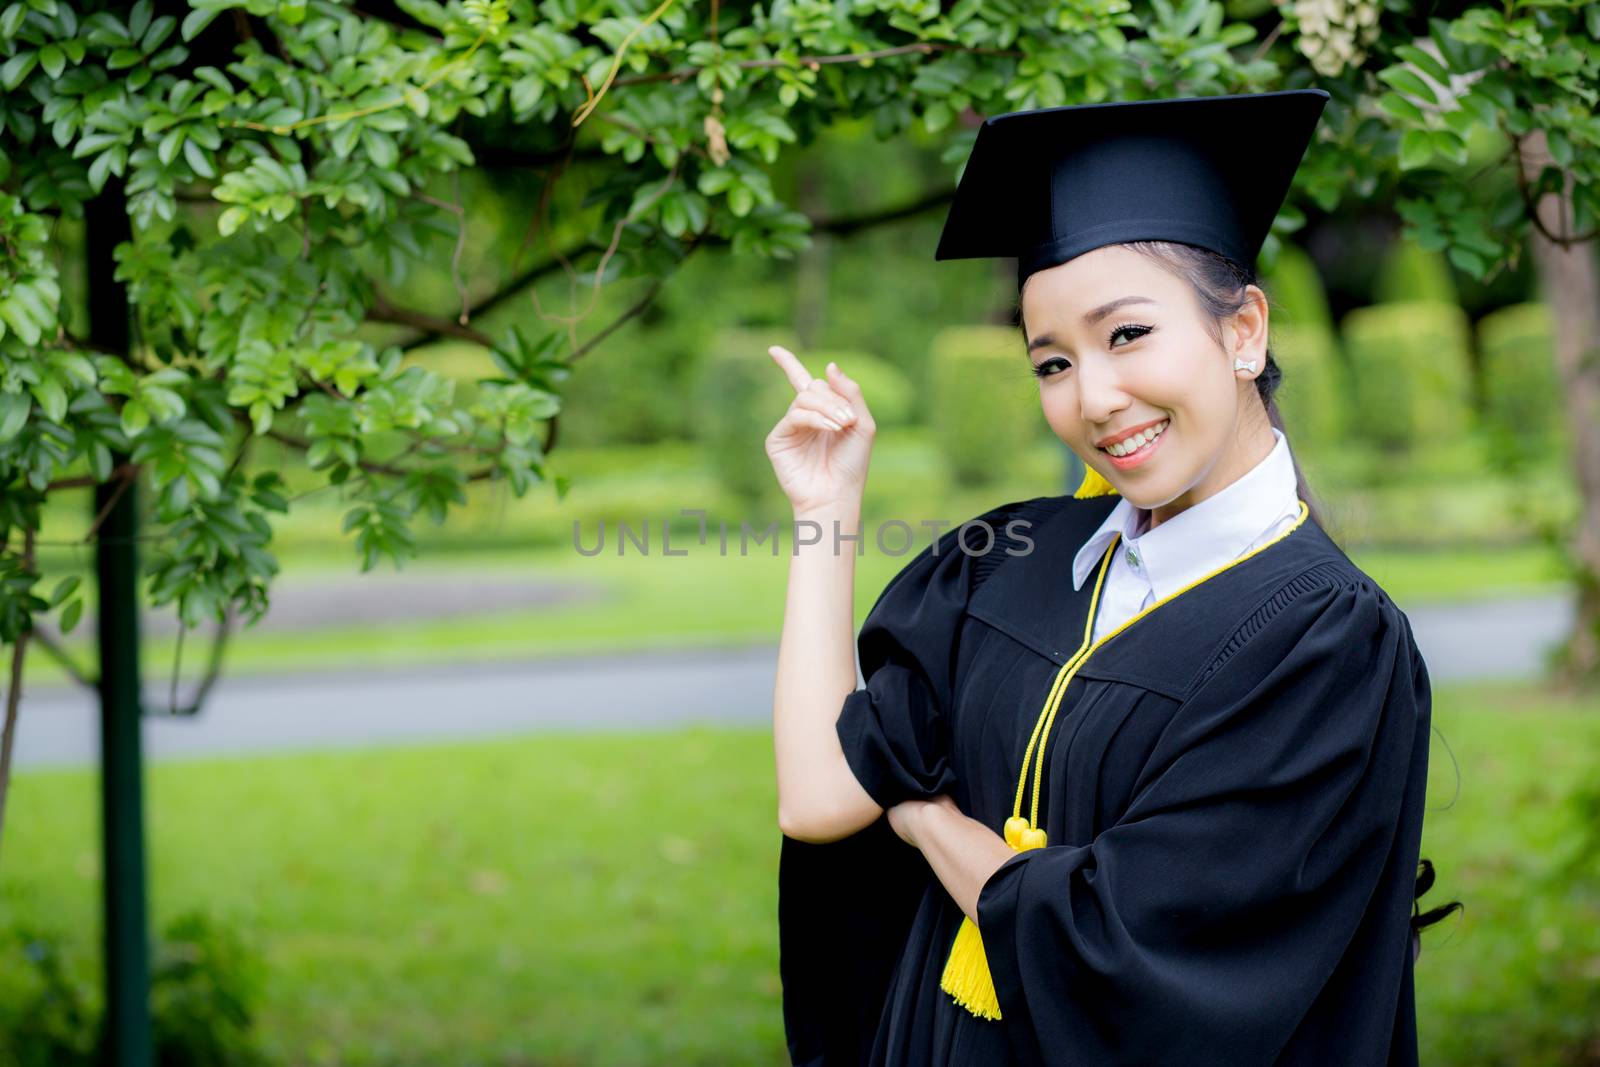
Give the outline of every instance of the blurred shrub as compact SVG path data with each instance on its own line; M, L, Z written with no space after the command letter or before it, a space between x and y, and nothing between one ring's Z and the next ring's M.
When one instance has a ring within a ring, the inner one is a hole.
M1337 353L1337 338L1330 329L1286 325L1273 329L1272 352L1284 375L1276 396L1292 446L1298 451L1318 451L1339 445L1348 418L1345 376Z
M90 1067L98 1062L98 1011L90 1007L92 991L70 973L57 942L51 936L31 931L18 931L15 940L26 965L30 967L34 983L30 993L5 1007L4 1025L0 1027L0 1052L6 1053L0 1060L21 1067Z
M1018 331L1009 327L969 326L941 329L932 343L932 392L929 423L935 442L958 484L970 486L991 484L1003 478L1007 465L1017 462L1018 454L1036 440L1036 423L1040 420L1035 389Z
M708 461L725 488L747 505L772 506L782 499L763 441L794 398L794 390L767 352L768 345L779 344L799 354L801 350L791 334L779 329L726 328L717 332L700 359L693 385L693 424ZM811 366L811 356L805 356L809 370L815 375L822 366Z
M1374 284L1373 303L1441 302L1459 306L1459 296L1448 261L1442 253L1425 250L1411 241L1402 239L1394 242L1380 261Z
M829 360L834 361L844 373L859 384L878 428L907 426L912 420L914 392L911 382L905 373L884 359L857 350L821 350L806 354L805 360L821 372Z
M1453 444L1470 426L1469 326L1464 312L1452 303L1416 302L1374 305L1347 313L1342 324L1343 339L1351 370L1354 402L1351 431L1384 452L1403 453L1418 450L1434 440Z
M1264 279L1262 287L1268 296L1272 314L1271 323L1274 332L1281 327L1293 327L1298 330L1317 329L1332 333L1333 324L1323 281L1311 257L1296 245L1283 245L1271 271Z
M1321 451L1338 445L1347 422L1348 392L1324 284L1311 258L1299 246L1285 245L1280 251L1270 274L1263 280L1272 312L1270 324L1272 354L1285 376L1276 396L1292 445L1299 454Z
M645 330L634 328L611 338L576 363L570 379L565 384L559 434L563 443L585 445L628 443L653 443L668 439L682 439L690 436L690 377L699 336L679 319Z
M1496 450L1508 453L1507 462L1520 463L1523 453L1555 444L1563 425L1560 384L1554 364L1553 327L1548 307L1541 303L1525 303L1506 307L1484 316L1477 325L1477 337L1484 383L1484 422Z
M156 1067L251 1067L264 1062L253 1036L253 1005L260 991L258 959L234 933L197 911L173 919L155 948L150 981L151 1025ZM0 1062L23 1067L91 1067L102 1062L102 1010L97 992L71 973L58 939L42 932L20 931L16 934L21 956L31 971L30 989L21 998L0 1006Z
M260 987L258 962L235 933L201 913L189 913L175 919L167 928L153 960L151 983L152 1029L158 1067L243 1067L260 1061L252 1039L253 1006Z

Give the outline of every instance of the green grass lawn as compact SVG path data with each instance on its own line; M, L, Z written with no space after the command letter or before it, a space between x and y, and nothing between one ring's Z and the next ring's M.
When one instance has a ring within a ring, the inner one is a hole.
M246 936L266 962L258 1034L276 1064L498 1065L783 1064L776 960L776 858L770 737L761 731L686 730L643 735L550 735L445 746L172 763L150 769L148 805L154 923L201 905ZM1572 1050L1594 1038L1594 1000L1600 984L1600 906L1593 877L1585 890L1553 875L1583 826L1570 798L1600 758L1600 699L1571 700L1524 688L1478 686L1438 692L1434 720L1460 767L1460 784L1440 736L1434 736L1424 852L1440 869L1440 881L1423 903L1463 898L1468 908L1426 934L1417 985L1424 1064L1545 1067L1585 1062ZM63 934L78 975L92 979L98 921L95 777L84 772L31 772L17 777L0 858L0 926L27 925ZM31 979L13 942L0 942L0 1015L27 993Z

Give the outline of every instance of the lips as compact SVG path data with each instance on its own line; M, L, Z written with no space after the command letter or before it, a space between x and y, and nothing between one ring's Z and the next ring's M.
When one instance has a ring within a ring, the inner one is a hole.
M1148 427L1131 434L1126 434L1106 447L1099 449L1117 470L1127 470L1140 465L1147 461L1159 448L1167 433L1170 420L1163 419Z
M1121 434L1100 445L1101 450L1113 456L1130 455L1158 438L1166 429L1169 424L1169 419L1160 419L1146 425L1130 433Z

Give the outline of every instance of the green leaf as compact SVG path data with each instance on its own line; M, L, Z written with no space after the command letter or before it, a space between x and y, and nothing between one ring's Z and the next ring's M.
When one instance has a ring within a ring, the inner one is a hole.
M1434 145L1428 132L1423 130L1409 130L1402 136L1399 161L1401 170L1409 170L1422 167L1432 160Z
M1454 163L1463 164L1467 162L1468 155L1464 141L1453 131L1445 130L1431 131L1428 136L1435 152Z
M81 583L81 577L74 575L62 579L56 586L49 599L48 603L51 608L57 607L75 592Z
M148 411L138 399L130 399L123 405L120 417L120 422L124 434L131 438L135 437L148 427L150 420Z
M1433 91L1421 77L1402 66L1394 66L1385 69L1377 75L1380 80L1394 88L1417 97L1430 103L1437 103L1437 98Z
M1547 147L1550 154L1557 164L1565 168L1571 166L1573 159L1573 150L1569 138L1563 130L1553 129L1546 131Z
M1396 92L1386 92L1378 99L1378 107L1385 112L1402 121L1423 125L1426 121L1424 114L1418 106Z
M393 138L383 131L368 127L362 130L361 141L371 161L375 166L385 169L392 168L398 160L398 148Z
M33 319L21 302L13 295L0 301L0 318L25 344L32 346L38 343L42 335L41 325Z
M1429 52L1412 45L1401 45L1395 48L1395 53L1420 69L1431 78L1442 85L1448 85L1449 73L1445 66Z
M29 388L44 414L52 422L60 423L66 414L68 399L65 391L61 384L53 378L47 377L33 384Z
M1452 245L1448 250L1447 255L1452 263L1476 279L1482 279L1487 272L1488 264L1478 255L1461 247Z
M62 73L66 64L66 57L62 49L59 45L52 43L41 49L38 54L40 66L50 78L55 79Z
M109 175L113 159L112 151L106 151L97 156L90 166L88 173L88 180L93 191L98 193L102 190Z
M28 51L12 56L0 69L0 86L7 91L15 90L33 69L37 62L37 52Z
M184 18L181 28L181 35L184 41L191 41L203 31L222 11L222 7L197 7Z
M0 443L8 441L20 433L27 421L32 405L29 395L22 393L0 393Z
M183 147L185 158L191 169L200 177L208 179L214 179L217 173L206 151L192 139L185 141Z
M68 603L62 611L59 627L62 634L68 634L76 627L81 618L83 610L83 600L79 598Z
M163 165L170 165L180 149L185 139L184 129L180 126L172 129L163 137L158 147L157 155Z
M249 217L250 213L248 209L240 206L233 206L222 212L218 219L218 231L223 236L231 236Z

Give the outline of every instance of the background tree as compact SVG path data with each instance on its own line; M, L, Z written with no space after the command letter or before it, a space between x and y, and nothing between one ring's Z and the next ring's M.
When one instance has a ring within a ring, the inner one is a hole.
M1577 621L1563 656L1567 681L1592 685L1600 674L1600 270L1595 259L1600 217L1600 4L1545 2L1433 5L1431 12L1376 0L1295 0L1282 6L1287 31L1320 75L1317 85L1335 94L1323 126L1333 142L1312 153L1317 171L1304 186L1318 206L1331 212L1342 200L1392 197L1409 238L1425 249L1445 252L1456 267L1478 280L1490 280L1531 251L1552 321L1556 367L1564 403L1570 464L1582 503L1576 527L1562 536L1579 596ZM1462 181L1456 168L1468 160L1469 143L1485 141L1498 147L1492 162ZM1547 368L1530 366L1506 371L1542 378Z

